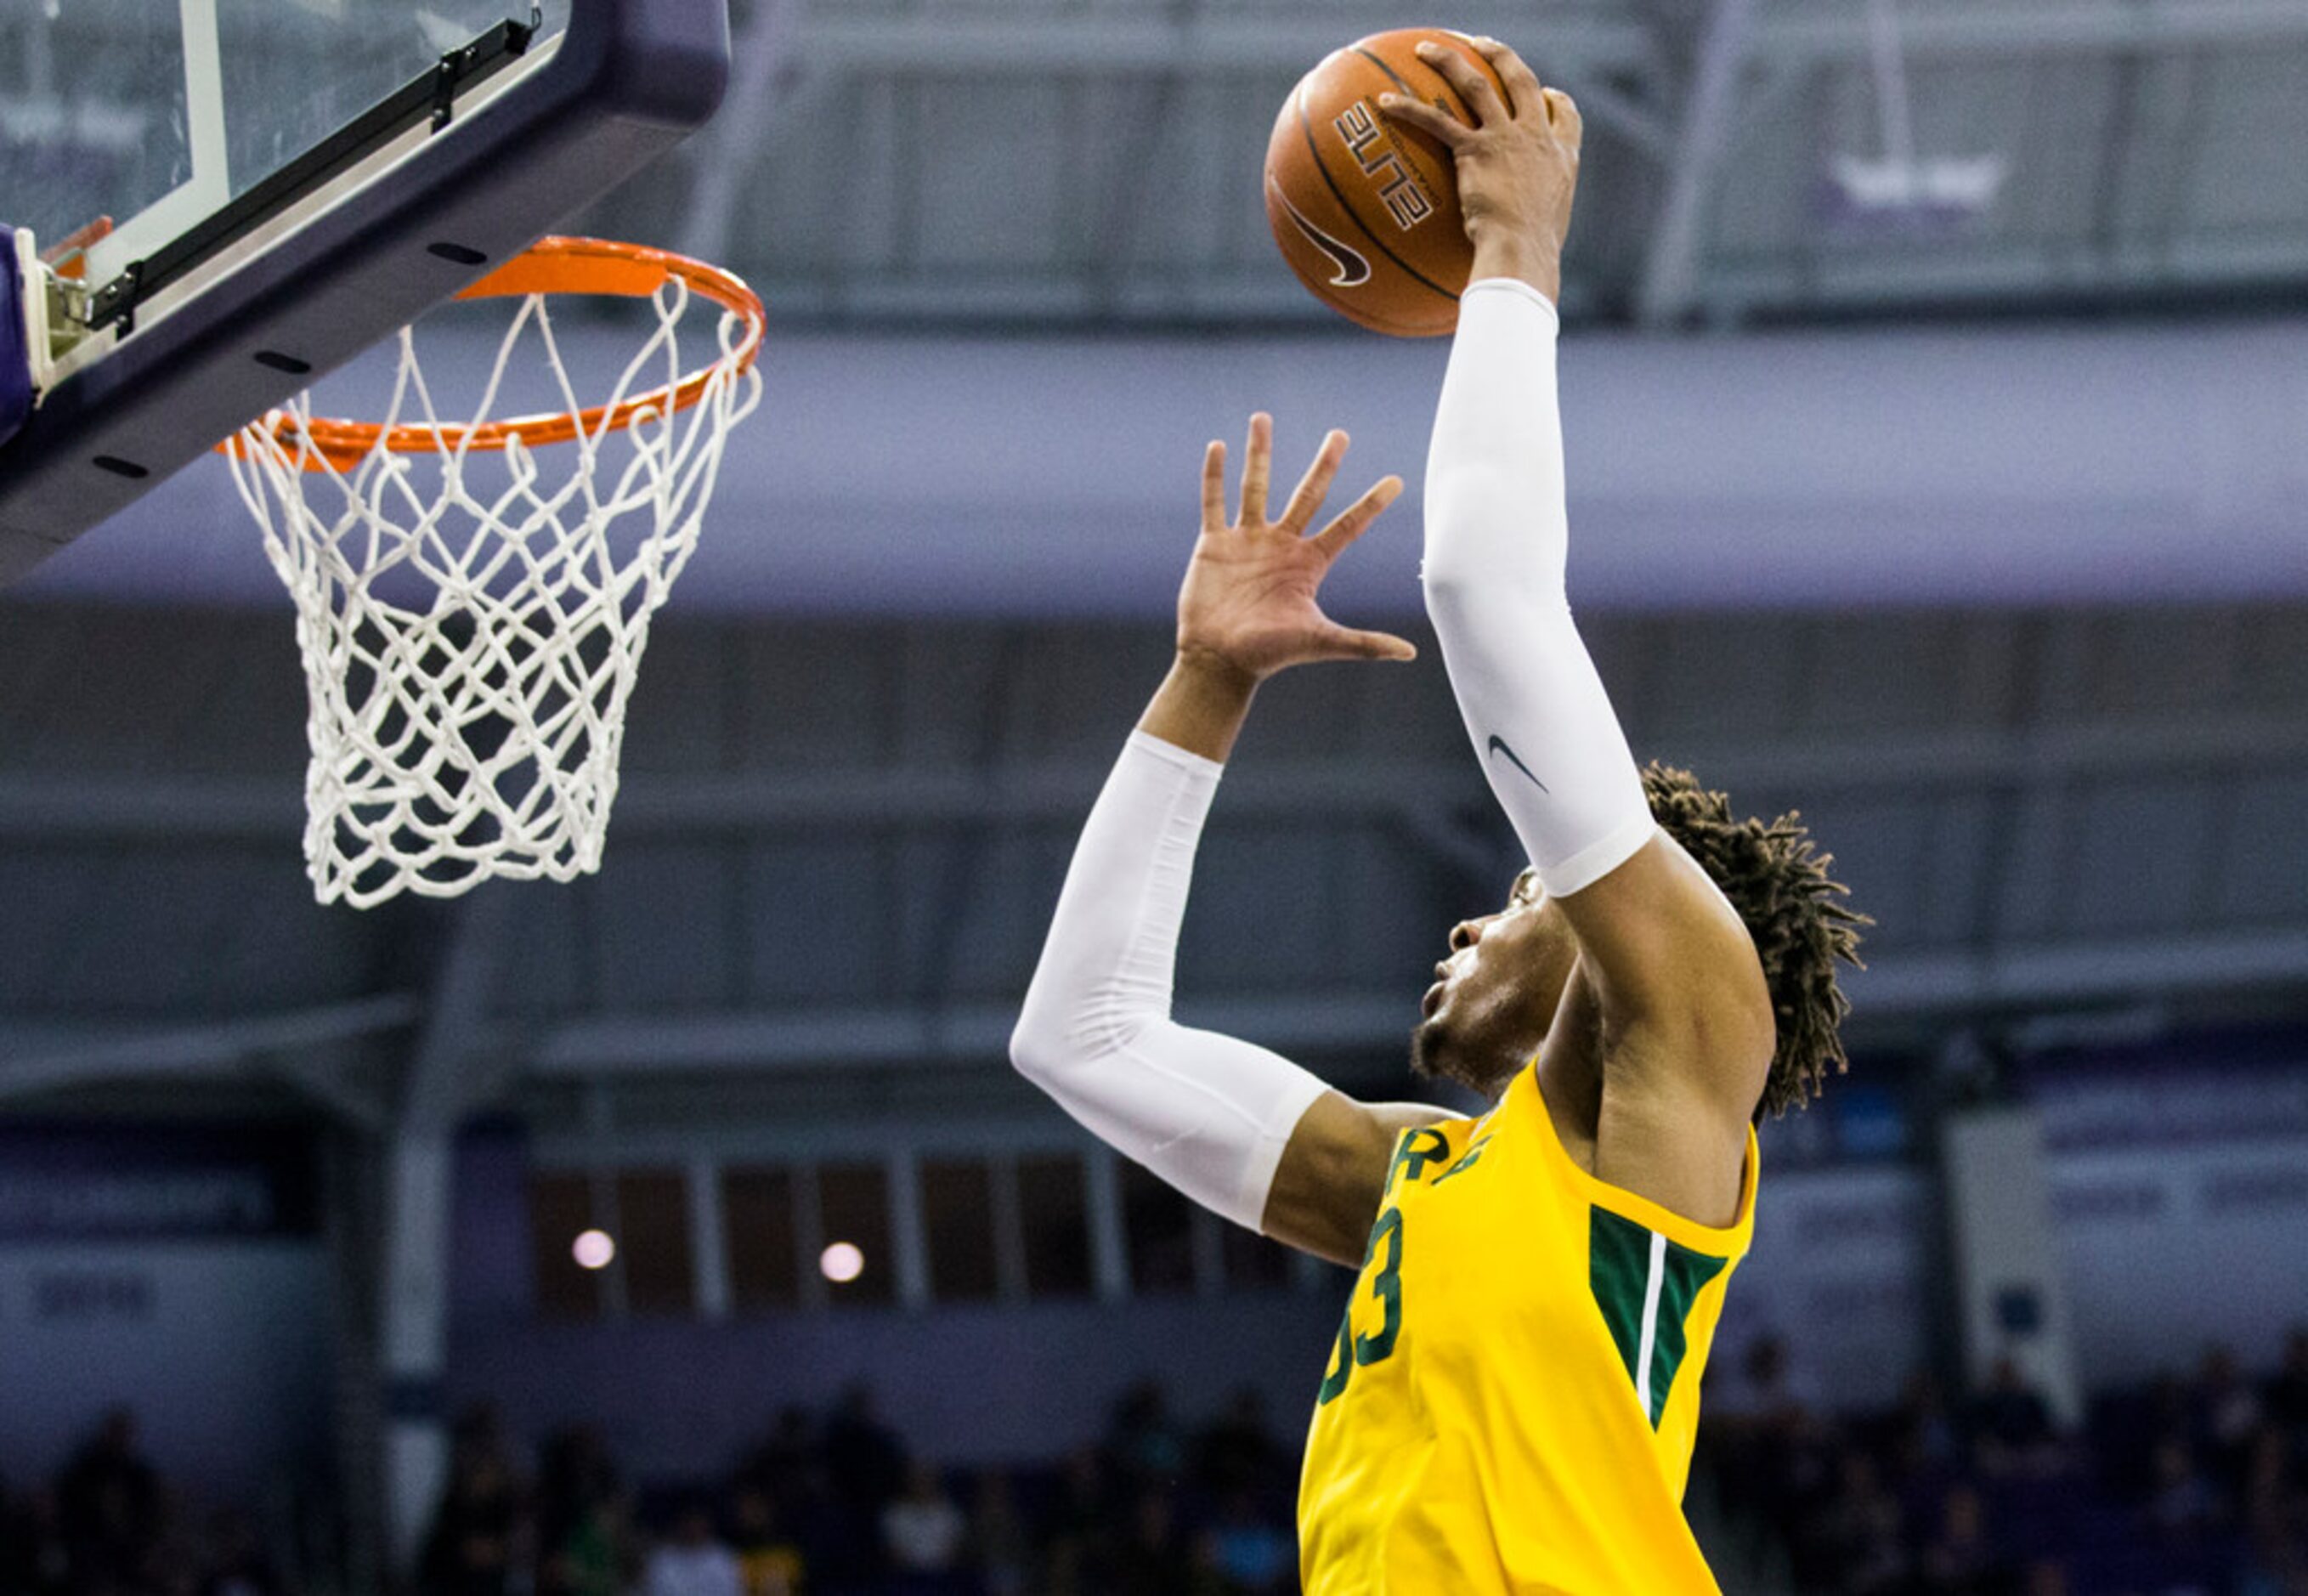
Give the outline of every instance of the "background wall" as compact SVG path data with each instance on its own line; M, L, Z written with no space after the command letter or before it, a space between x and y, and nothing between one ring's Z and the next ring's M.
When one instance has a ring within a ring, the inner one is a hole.
M335 1327L314 1160L298 1133L208 1126L169 1132L77 1123L0 1126L0 1450L13 1474L48 1475L65 1464L105 1410L120 1403L136 1412L151 1454L171 1471L203 1480L228 1497L275 1488L288 1466L328 1457Z
M195 466L0 597L0 1472L19 1501L116 1400L143 1414L153 1455L204 1506L302 1478L344 1504L328 1588L384 1589L495 1402L517 1454L564 1419L599 1419L635 1480L706 1479L787 1402L822 1406L861 1376L914 1441L950 1460L1058 1458L1145 1372L1199 1418L1245 1384L1292 1436L1336 1317L1341 1277L1227 1237L1083 1139L1008 1070L1003 1048L1081 815L1166 660L1196 451L1271 406L1288 457L1335 421L1356 434L1350 474L1402 470L1415 491L1339 570L1340 614L1417 636L1420 665L1296 673L1266 689L1211 820L1178 977L1183 1016L1290 1051L1348 1090L1398 1094L1416 996L1451 922L1490 907L1519 861L1467 750L1416 590L1420 462L1444 349L1355 332L1289 280L1264 232L1255 160L1288 85L1345 38L1402 20L1372 6L1211 0L736 0L731 96L703 136L571 228L677 245L741 270L771 306L764 410L737 436L715 515L644 659L600 874L357 914L314 907L298 858L306 714L289 613L220 462ZM2226 1347L2265 1376L2308 1304L2308 18L2297 0L1469 0L1460 23L1518 43L1583 105L1590 134L1563 298L1575 601L1637 753L1688 763L1757 814L1799 807L1875 924L1850 988L1855 1071L1816 1111L1769 1125L1759 1242L1731 1298L1717 1376L1732 1413L1751 1345L1783 1342L1805 1402L1863 1415L1932 1372L1964 1408L1939 1123L1964 1104L2020 1104L2040 1126L2083 1384L2102 1395ZM29 47L0 48L0 127L86 127L90 161L120 160L124 107ZM308 1203L251 1229L171 1180L247 1133ZM290 5L258 44L271 72L333 48L326 8ZM611 366L633 325L571 307L558 324L581 369ZM479 375L487 336L454 316L423 333L450 389ZM2114 1574L2062 1547L2077 1589L2217 1584L2186 1569ZM133 45L149 8L105 0L73 27ZM2124 1546L2144 1511L2129 1500L2081 1524L2073 1545ZM1763 1541L1732 1590L1803 1583ZM866 1238L859 1283L816 1272L820 1247ZM113 1229L87 1218L129 1191L167 1224ZM382 366L331 378L323 403L373 404ZM589 1274L570 1248L592 1226L620 1251ZM1959 167L1978 203L1916 202Z

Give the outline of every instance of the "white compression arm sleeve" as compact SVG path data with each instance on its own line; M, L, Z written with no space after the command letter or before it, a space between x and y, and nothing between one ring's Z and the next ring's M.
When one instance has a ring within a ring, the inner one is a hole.
M1647 842L1655 827L1628 745L1572 620L1564 591L1568 527L1555 370L1556 311L1538 291L1513 279L1485 279L1466 289L1432 437L1425 493L1425 601L1467 727L1489 781L1550 895L1569 895L1606 876Z
M1170 1017L1175 954L1198 841L1223 767L1141 732L1133 733L1086 822L1011 1045L1013 1063L1087 1128L1204 1206L1257 1230L1282 1152L1299 1118L1326 1088L1309 1072L1254 1044L1178 1025Z

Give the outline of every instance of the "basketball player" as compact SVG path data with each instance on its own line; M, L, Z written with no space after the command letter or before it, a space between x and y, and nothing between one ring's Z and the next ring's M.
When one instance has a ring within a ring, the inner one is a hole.
M1554 371L1559 254L1571 213L1581 130L1575 107L1500 44L1481 42L1507 93L1448 50L1421 47L1473 111L1471 125L1409 101L1382 107L1451 149L1475 259L1435 420L1425 485L1425 600L1475 750L1530 860L1500 911L1457 927L1411 1039L1414 1070L1470 1086L1494 1105L1477 1119L1420 1105L1356 1103L1266 1050L1170 1020L1172 960L1201 825L1259 681L1310 660L1411 658L1405 640L1337 625L1316 604L1326 569L1400 490L1389 477L1316 534L1306 535L1346 446L1331 433L1278 520L1267 519L1270 421L1253 418L1236 517L1226 520L1221 444L1204 458L1201 530L1178 601L1177 655L1088 819L1012 1046L1015 1063L1091 1130L1221 1215L1361 1271L1315 1403L1299 1503L1302 1574L1309 1596L1557 1592L1641 1596L1716 1589L1681 1513L1703 1367L1730 1272L1748 1247L1758 1174L1755 1122L1812 1096L1842 1057L1834 962L1856 948L1855 923L1797 826L1737 820L1684 772L1636 767L1566 607L1564 487Z

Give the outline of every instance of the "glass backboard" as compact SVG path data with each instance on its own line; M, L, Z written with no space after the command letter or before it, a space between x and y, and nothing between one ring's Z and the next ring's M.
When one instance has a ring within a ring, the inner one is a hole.
M535 12L520 0L28 0L0 19L0 220L30 229L50 255L85 244L85 279L104 282L244 196L501 22L538 23L540 39L566 26L569 0L555 0Z
M4 584L270 409L458 292L672 148L711 115L728 82L728 0L8 0L0 9L0 358L15 352L14 373L0 373L0 584Z

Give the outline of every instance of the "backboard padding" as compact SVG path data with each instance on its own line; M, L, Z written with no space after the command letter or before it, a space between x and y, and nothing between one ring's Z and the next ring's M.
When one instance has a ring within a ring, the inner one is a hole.
M0 445L4 445L20 429L31 411L34 320L30 296L42 292L40 284L26 272L24 259L30 235L0 223Z

